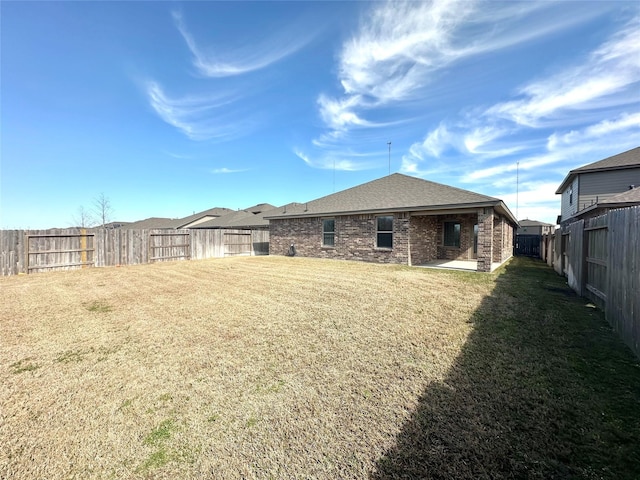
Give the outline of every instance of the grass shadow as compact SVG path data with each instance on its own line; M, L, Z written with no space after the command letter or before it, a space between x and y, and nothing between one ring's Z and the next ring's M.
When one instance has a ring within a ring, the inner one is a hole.
M516 257L496 279L496 286L491 296L485 299L473 316L474 330L444 381L429 386L419 400L419 405L397 437L396 445L380 458L370 479L407 478L459 479L518 478L595 478L640 479L640 367L637 360L615 335L600 312L572 293L563 278L558 276L544 262Z

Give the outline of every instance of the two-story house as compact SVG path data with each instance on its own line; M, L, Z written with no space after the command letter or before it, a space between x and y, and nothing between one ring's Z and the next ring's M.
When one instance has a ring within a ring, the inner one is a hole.
M578 218L589 212L601 212L608 208L640 204L638 201L633 201L638 195L640 184L640 146L633 149L581 167L570 171L557 190L555 194L561 194L561 214L558 218L558 224L564 224Z

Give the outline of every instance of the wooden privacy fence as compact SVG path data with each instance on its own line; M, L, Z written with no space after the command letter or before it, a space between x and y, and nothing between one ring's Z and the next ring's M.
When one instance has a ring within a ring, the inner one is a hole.
M54 270L66 270L78 268L141 264L162 261L201 259L238 255L269 255L269 230L192 229L182 230L91 229L51 229L47 230L0 230L0 271L3 276Z
M608 321L630 348L640 358L640 206L612 210L600 216L574 222L564 226L555 233L555 237L549 243L553 245L548 253L553 257L553 265L557 272L566 276L570 287L580 295L588 298L602 308Z

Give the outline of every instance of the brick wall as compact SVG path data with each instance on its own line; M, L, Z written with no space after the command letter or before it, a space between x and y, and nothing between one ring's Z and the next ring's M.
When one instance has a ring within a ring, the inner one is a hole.
M504 218L497 215L491 207L477 213L431 216L414 216L404 213L394 215L393 249L389 250L376 248L376 215L358 215L327 217L335 219L335 247L322 247L322 218L277 219L270 222L270 246L269 250L271 255L286 255L291 244L295 245L297 256L312 257L354 260L382 263L408 264L410 255L411 264L416 265L437 259L465 260L474 258L473 247L474 236L473 227L478 223L478 271L490 271L492 262L501 262L512 256L513 228ZM444 236L444 224L447 220L461 223L460 247L447 247L443 246Z
M477 221L477 214L459 214L454 216L446 215L437 216L437 237L438 241L437 254L437 259L460 260L474 259L473 248L473 227ZM459 222L461 226L460 239L460 247L444 246L444 222Z
M409 235L410 241L411 265L417 265L437 259L438 247L438 224L437 217L433 216L415 216L410 219Z
M494 215L493 208L483 208L478 211L478 252L477 257L478 267L478 271L487 272L491 272L491 265L493 257L493 247L492 243L493 237Z
M496 215L494 219L493 240L494 238L493 249L493 262L503 262L512 256L513 252L513 226L509 223L505 217Z
M393 246L392 250L376 248L376 215L358 215L327 217L335 219L335 247L322 247L322 218L274 219L270 220L270 255L286 255L291 244L295 244L297 256L366 261L380 263L408 264L409 236L409 218L407 213L394 214L393 231Z

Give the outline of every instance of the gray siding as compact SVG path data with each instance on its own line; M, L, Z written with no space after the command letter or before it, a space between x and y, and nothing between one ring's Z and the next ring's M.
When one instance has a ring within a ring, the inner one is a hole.
M577 207L579 199L579 190L580 182L579 184L580 175L578 175L568 187L562 192L561 203L561 221L565 221L576 213L577 213ZM571 203L569 202L570 198L569 192L570 190L570 186L573 186L573 200Z
M640 186L640 167L637 168L599 172L586 173L580 174L580 189L578 199L580 210L614 195L628 190L630 185Z

